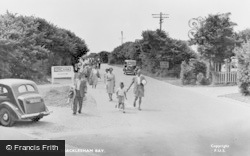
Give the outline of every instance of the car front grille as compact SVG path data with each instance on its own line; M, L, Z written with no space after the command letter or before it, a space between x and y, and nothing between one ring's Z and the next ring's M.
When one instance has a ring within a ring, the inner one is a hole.
M22 100L18 99L18 101L20 105L23 112L25 112L24 104Z

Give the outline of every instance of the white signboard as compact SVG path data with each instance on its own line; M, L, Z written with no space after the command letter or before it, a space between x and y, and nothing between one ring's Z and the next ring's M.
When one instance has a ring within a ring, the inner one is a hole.
M160 63L160 67L163 68L164 68L168 69L169 67L169 62L167 61L161 61Z
M51 68L52 84L54 83L54 79L57 78L71 78L73 84L74 80L74 73L73 66L52 66Z

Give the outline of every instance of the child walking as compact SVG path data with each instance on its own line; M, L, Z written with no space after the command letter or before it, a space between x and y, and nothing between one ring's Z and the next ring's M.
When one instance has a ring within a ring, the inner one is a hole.
M119 109L122 104L123 113L125 113L125 104L124 103L125 99L127 99L126 95L126 91L124 87L124 83L122 82L121 81L120 86L117 90L116 93L118 100L118 107ZM117 105L116 106L117 108Z
M68 98L67 97L67 102L65 103L69 103L71 105L71 109L73 109L73 104L75 97L76 93L75 92L75 87L73 86L71 86L67 96Z

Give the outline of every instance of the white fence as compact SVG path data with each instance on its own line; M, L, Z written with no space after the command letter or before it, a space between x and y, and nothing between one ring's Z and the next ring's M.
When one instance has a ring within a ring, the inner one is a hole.
M237 82L237 64L234 62L230 62L232 63L223 63L225 64L218 63L214 63L214 67L215 73L213 79L213 83L216 84L224 84L231 83L236 84Z
M222 84L233 83L237 83L237 72L233 71L234 72L217 72L215 73L215 77L213 79L213 83L218 84Z

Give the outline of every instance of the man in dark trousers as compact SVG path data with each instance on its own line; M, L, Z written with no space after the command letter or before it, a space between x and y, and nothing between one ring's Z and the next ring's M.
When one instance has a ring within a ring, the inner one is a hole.
M85 75L81 74L80 73L77 77L77 78L75 82L76 95L74 100L73 109L73 114L76 115L77 109L77 105L79 102L79 106L78 113L80 114L82 109L82 105L83 99L84 98L87 91L87 81Z

